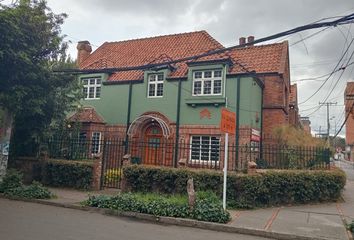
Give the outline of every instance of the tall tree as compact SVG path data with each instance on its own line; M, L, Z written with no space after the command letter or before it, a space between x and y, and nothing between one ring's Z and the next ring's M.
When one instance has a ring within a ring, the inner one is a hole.
M24 146L35 137L47 135L52 125L61 123L65 116L66 111L69 111L79 97L78 88L78 83L75 77L53 72L57 68L73 66L73 62L66 56L67 45L61 32L61 26L67 14L54 14L47 6L46 0L21 0L11 5L0 4L0 108L6 109L14 118L13 143L16 147L20 143Z

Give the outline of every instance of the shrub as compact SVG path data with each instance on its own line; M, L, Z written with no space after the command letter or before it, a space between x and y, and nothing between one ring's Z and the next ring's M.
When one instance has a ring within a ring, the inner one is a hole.
M54 196L53 195L50 191L41 184L37 182L34 181L31 185L27 186L20 186L9 190L5 192L5 196L12 198L32 199L49 199Z
M10 189L12 189L23 186L22 185L22 182L23 176L20 172L14 169L8 169L2 181L1 183L0 181L0 192L6 192Z
M193 209L189 209L187 197L182 195L166 195L135 193L126 193L111 197L112 196L90 196L88 200L84 202L84 205L101 208L107 208L122 211L129 211L150 214L156 216L163 216L187 218L192 218L203 221L207 221L225 223L230 220L230 215L228 212L224 211L219 200L216 201L217 198L215 194L208 192L210 193L205 193L197 194L196 206Z
M51 192L46 188L42 186L39 182L34 181L31 185L27 186L23 185L22 180L22 174L18 171L13 169L9 169L6 174L3 180L0 184L0 192L4 193L4 195L11 198L34 199L47 199L52 197L53 196Z
M354 233L354 220L351 220L353 221L349 224L348 225L347 227L349 231L352 231L350 232Z
M346 181L345 173L338 169L333 171L325 170L279 170L267 171L260 174L252 175L229 173L228 177L227 192L227 196L229 207L242 208L248 208L270 206L284 204L317 202L337 200L340 196ZM186 194L186 184L189 177L193 177L196 191L205 191L210 190L220 197L222 196L223 177L222 173L214 170L208 170L177 169L145 166L139 165L131 165L123 168L123 172L127 189L134 192L140 191L147 192Z
M41 180L43 184L51 186L60 187L68 187L80 189L90 189L93 178L93 162L89 161L80 161L58 160L48 160L41 165L42 178Z

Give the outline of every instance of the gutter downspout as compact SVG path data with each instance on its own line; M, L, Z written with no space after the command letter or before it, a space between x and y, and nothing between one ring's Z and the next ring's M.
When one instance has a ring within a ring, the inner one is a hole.
M240 77L237 77L237 83L236 100L236 132L235 136L236 150L236 154L235 158L237 163L236 166L238 169L239 165L239 131L240 115L239 117L240 109Z
M129 142L129 137L127 133L130 125L131 106L132 98L132 81L129 82L129 87L128 102L127 119L126 124L126 128L125 145L125 151L124 149L125 154L127 154L129 145L128 140Z
M263 159L263 105L264 99L263 101L264 93L264 87L260 88L262 89L262 93L261 108L261 117L260 115L261 122L260 137L261 137L260 144L260 159Z
M176 124L176 128L175 143L175 149L174 156L173 167L176 168L177 168L177 161L179 150L179 138L180 120L180 114L181 90L181 83L182 83L181 79L179 79L178 86L177 104Z

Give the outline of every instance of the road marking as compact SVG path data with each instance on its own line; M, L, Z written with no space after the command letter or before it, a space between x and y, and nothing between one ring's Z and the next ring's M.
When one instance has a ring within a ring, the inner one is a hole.
M277 216L280 211L280 208L277 208L273 213L272 215L268 220L264 228L265 230L269 230Z
M346 228L347 225L346 219L345 219L343 211L340 205L341 204L336 203L337 212L338 211L340 216L345 228ZM353 239L352 233L347 229L346 229L347 235L349 240L352 239Z
M231 215L231 221L227 224L230 224L234 222L240 217L241 213L242 212L237 211L236 212L232 212Z

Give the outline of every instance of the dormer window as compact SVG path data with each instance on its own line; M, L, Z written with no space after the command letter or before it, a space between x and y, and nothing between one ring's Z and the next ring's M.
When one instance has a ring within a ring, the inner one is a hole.
M163 73L158 73L160 74L149 74L148 77L148 96L149 98L158 97L162 97L163 95Z
M193 74L193 96L214 95L221 95L222 93L222 71L220 70L205 70L203 71L194 71Z
M101 78L99 77L93 77L89 78L83 78L81 79L83 86L83 92L84 98L85 100L90 99L99 99L101 94Z

